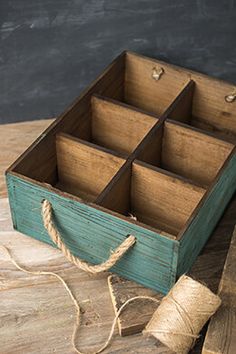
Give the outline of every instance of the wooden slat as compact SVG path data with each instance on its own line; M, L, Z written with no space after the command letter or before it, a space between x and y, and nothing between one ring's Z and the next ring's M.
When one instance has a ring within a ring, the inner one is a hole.
M231 243L225 264L222 277L220 283L218 293L222 301L222 305L210 321L204 344L202 354L234 354L236 347L236 274L235 270L236 260L236 227L235 227Z
M155 62L150 59L139 56L132 53L128 52L126 56L125 83L125 102L157 114L160 115L164 112L184 87L189 80L189 75L176 68L164 64L158 65L158 62ZM158 81L155 81L152 77L152 71L155 66L158 70L162 66L164 69L164 73Z
M166 169L191 179L203 185L209 185L213 180L232 150L234 145L225 141L216 138L176 122L165 121L162 149L162 167Z
M139 221L141 221L159 229L167 232L173 235L177 235L180 230L186 222L204 194L205 190L197 186L191 184L185 180L178 178L174 176L144 163L137 162L132 165L131 196L131 213L135 215Z
M91 101L92 127L92 139L95 143L119 152L130 154L138 145L144 137L157 121L157 119L136 109L132 109L130 106L119 104L119 102L99 96L93 96Z
M86 144L77 138L62 133L57 135L56 143L58 174L59 183L58 187L63 190L81 197L83 199L90 201L94 200L99 193L100 193L123 164L124 164L125 160L118 156L114 155L103 149L99 149L91 144Z

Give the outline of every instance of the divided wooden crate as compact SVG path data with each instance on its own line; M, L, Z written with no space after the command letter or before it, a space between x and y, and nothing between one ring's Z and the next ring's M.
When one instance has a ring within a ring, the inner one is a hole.
M75 255L95 264L105 261L110 256L110 251L119 245L130 233L136 237L136 243L111 270L120 275L154 289L166 293L181 274L188 271L210 235L236 188L236 102L233 85L209 77L129 52L123 52L75 103L47 129L17 161L6 172L10 203L14 227L21 232L51 244L51 240L44 228L41 215L41 202L47 198L52 204L54 221L66 244Z

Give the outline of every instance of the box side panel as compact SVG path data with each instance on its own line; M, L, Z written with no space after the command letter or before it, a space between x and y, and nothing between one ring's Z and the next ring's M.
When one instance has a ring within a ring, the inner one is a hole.
M225 167L224 171L220 176L199 211L195 218L192 221L180 241L179 250L179 254L177 276L179 276L189 270L212 232L223 213L228 203L236 190L236 154L233 154Z
M7 178L12 214L14 217L14 225L17 230L52 245L53 243L43 225L41 214L41 203L43 199L47 199L52 203L54 214L54 221L66 244L73 253L85 260L94 264L100 263L106 260L109 256L111 251L115 248L130 234L134 235L137 239L136 243L112 269L115 273L166 294L175 281L176 275L178 248L178 242L174 240L164 237L154 232L128 222L120 218L74 200L72 200L47 190L42 187L15 176L8 173Z

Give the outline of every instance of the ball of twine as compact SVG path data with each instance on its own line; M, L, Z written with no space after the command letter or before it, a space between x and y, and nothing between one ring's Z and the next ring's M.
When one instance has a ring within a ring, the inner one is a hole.
M188 353L193 346L201 330L210 317L214 314L222 302L219 297L210 291L207 287L200 283L185 275L183 275L174 286L163 300L146 327L144 334L150 334L155 337L174 352L183 354Z

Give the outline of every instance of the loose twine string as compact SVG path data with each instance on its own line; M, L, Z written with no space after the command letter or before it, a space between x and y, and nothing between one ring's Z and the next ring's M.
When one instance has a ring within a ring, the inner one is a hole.
M213 315L220 305L221 301L219 297L211 292L207 287L187 276L183 274L178 281L167 295L162 300L160 305L154 313L146 328L143 332L145 334L150 334L158 339L172 350L180 354L187 354L194 344L200 331L209 318ZM98 273L107 270L115 264L122 256L135 242L135 237L131 235L117 248L107 261L99 265L94 266L87 263L72 255L61 239L61 237L52 220L52 208L50 203L45 200L42 205L42 214L44 225L52 239L61 250L68 260L84 271L92 273ZM64 279L56 273L48 271L31 271L18 264L12 256L9 250L4 245L0 247L9 258L16 268L28 274L54 276L60 281L66 290L75 306L76 310L76 318L71 340L75 352L79 354L87 354L78 349L76 345L76 336L81 323L81 310L78 302ZM153 297L147 296L136 296L127 300L119 309L114 318L108 338L101 348L88 354L96 354L100 353L106 349L110 343L114 333L117 320L123 310L132 302L141 299L145 299L160 304L159 300Z
M26 268L18 263L13 257L7 247L1 245L0 248L8 257L14 266L21 271L28 274L35 275L43 275L56 277L62 284L66 290L75 306L76 310L76 317L73 331L71 341L73 348L77 354L83 354L88 354L80 351L77 347L76 344L76 336L79 328L81 324L81 309L79 304L65 280L59 275L54 272L46 271L34 271L26 269ZM116 323L121 313L127 305L136 300L140 299L144 299L158 303L161 301L153 297L147 296L136 296L127 300L119 309L112 323L111 329L107 339L104 344L100 348L95 351L88 353L91 354L98 354L105 350L109 345L111 341L114 334Z

